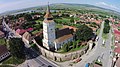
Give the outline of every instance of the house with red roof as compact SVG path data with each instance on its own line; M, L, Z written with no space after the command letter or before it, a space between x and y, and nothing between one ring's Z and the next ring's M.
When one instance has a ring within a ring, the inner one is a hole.
M118 27L120 26L120 22L119 24L113 24L112 26L114 30L113 31L115 39L115 45L114 52L115 54L113 59L114 67L120 67L120 30L119 32ZM118 60L118 58L119 58L119 59Z
M17 34L21 35L25 33L26 32L30 32L34 30L33 28L27 28L29 29L24 30L26 29L17 29L16 32Z
M3 38L5 35L1 30L0 33L0 38Z
M116 30L114 30L115 42L115 47L114 51L116 54L120 54L120 31Z
M0 61L1 61L8 57L9 55L10 57L10 52L8 50L5 45L0 45Z
M115 42L119 42L120 40L120 31L118 30L114 30Z

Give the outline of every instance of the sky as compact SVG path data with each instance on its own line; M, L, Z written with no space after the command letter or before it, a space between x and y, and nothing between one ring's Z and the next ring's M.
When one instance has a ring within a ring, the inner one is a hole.
M119 9L120 5L120 0L0 0L0 13L7 11L15 10L25 8L32 7L36 6L47 5L48 1L50 4L57 3L69 3L84 4L89 4L101 7L110 9L120 12L120 7Z

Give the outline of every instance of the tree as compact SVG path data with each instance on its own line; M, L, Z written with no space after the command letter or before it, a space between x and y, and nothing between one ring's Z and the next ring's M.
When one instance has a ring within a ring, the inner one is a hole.
M76 32L76 38L81 41L86 41L90 39L93 34L93 30L87 26L85 25L80 25L79 27L78 25L78 30Z
M105 21L106 24L109 24L109 20L107 18Z
M74 23L72 22L74 22L74 18L72 17L71 16L70 22Z
M22 40L23 39L17 38L11 38L9 41L10 49L10 53L11 51L12 56L19 58L25 58L24 48L24 44Z
M76 43L77 42L73 41L73 48L76 48Z
M68 44L64 44L63 47L64 52L68 52L69 51L69 47Z
M103 32L104 33L106 34L109 33L110 27L108 18L107 20L105 20Z
M32 21L32 16L29 14L25 14L24 16L27 21Z
M79 39L75 42L77 43L76 46L78 49L80 41Z

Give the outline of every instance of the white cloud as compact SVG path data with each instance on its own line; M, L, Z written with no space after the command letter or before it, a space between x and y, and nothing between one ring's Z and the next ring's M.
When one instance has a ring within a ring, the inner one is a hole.
M97 5L109 8L116 9L120 9L114 5L109 4L104 2L99 2L95 4L97 4Z

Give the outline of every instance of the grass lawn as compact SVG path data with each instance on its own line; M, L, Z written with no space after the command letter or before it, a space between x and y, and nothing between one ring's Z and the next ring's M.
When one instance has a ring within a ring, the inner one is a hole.
M1 38L0 39L0 45L2 45L6 44L5 39Z
M100 32L100 29L98 29L96 33L98 36Z
M62 22L70 22L70 19L64 18L62 18Z
M63 19L56 19L55 18L56 22L68 23L70 22L70 19L66 18L61 18Z
M35 34L41 31L36 30L31 33L33 34Z
M56 24L56 28L62 28L63 26L64 25L58 24Z
M118 28L119 32L120 30L120 25Z
M58 53L65 53L63 49L62 48L56 51Z
M12 56L10 57L1 63L4 64L20 64L24 62L26 60L22 59L16 58Z
M0 65L0 67L12 67L14 66L4 65Z
M75 19L75 20L79 21L81 19L77 17L73 19Z
M108 38L108 34L103 33L102 36L103 39L107 39Z
M116 47L113 45L112 44L111 49L114 49Z
M80 50L86 46L81 46L74 49L71 49L70 52Z
M62 48L57 51L59 53L66 53L75 51L80 50L86 46L81 46L79 47L73 48L67 52L65 52Z
M41 24L42 24L43 21L39 20L34 21Z
M32 42L31 47L34 47L36 45L33 43Z

